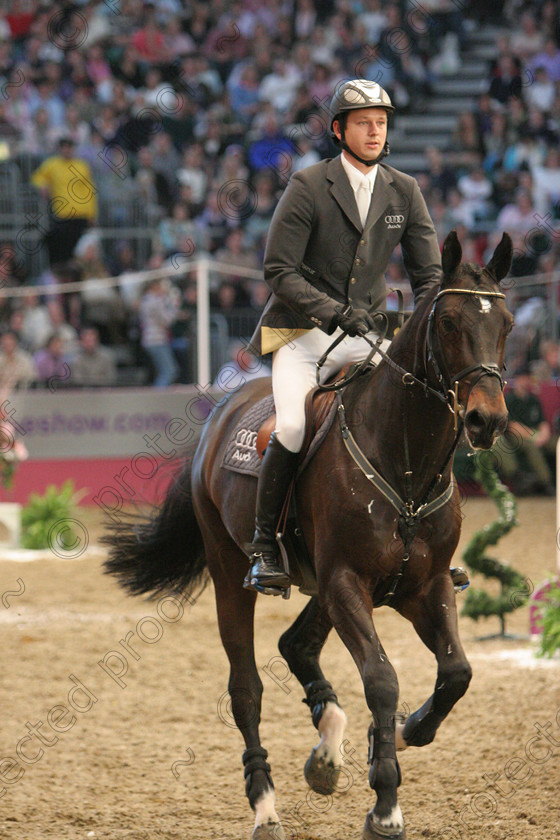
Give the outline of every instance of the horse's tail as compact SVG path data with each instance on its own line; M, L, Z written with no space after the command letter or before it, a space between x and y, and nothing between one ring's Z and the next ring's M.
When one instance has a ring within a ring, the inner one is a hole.
M153 515L119 514L118 521L112 520L108 525L108 532L101 541L109 547L109 557L104 564L105 573L114 575L128 592L135 595L149 593L156 594L173 592L182 594L189 594L207 581L206 560L202 536L195 515L192 501L191 480L192 459L197 445L193 445L187 451L185 461L172 480L162 505Z

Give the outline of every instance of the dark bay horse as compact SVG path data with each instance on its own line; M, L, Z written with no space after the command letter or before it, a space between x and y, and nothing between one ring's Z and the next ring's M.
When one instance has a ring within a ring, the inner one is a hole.
M458 636L455 596L449 565L459 539L461 520L458 491L452 480L452 452L463 427L472 448L489 449L507 425L502 376L506 337L513 322L498 284L510 269L512 242L505 233L486 268L463 263L458 237L452 231L443 245L443 282L418 307L391 344L387 358L346 386L338 414L322 445L300 477L295 490L301 525L316 571L318 591L279 642L279 650L302 685L320 738L305 766L306 779L314 790L326 794L335 791L342 760L341 746L346 717L319 664L319 655L333 626L354 659L362 677L366 702L371 712L369 781L378 798L366 819L362 838L403 840L406 832L396 793L401 780L396 750L431 743L439 726L468 687L472 673ZM209 572L214 583L220 634L230 663L229 689L233 714L246 744L243 759L247 796L256 816L253 840L281 840L286 836L276 811L273 782L259 734L262 685L255 662L253 640L256 593L242 588L249 561L243 549L253 534L256 479L222 469L223 450L241 414L270 391L269 379L247 383L215 411L153 520L142 525L121 523L107 540L112 548L105 568L133 593L190 592ZM434 694L402 724L394 723L398 702L398 679L373 626L372 609L386 602L411 622L438 662ZM372 475L380 474L390 488L372 482Z

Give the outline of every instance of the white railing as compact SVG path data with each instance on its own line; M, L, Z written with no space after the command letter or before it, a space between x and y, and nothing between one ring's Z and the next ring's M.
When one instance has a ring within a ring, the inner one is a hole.
M206 255L181 262L180 266L169 265L158 269L125 273L127 286L146 283L156 279L173 278L178 281L191 272L195 275L197 286L197 378L199 383L211 383L210 346L210 274L233 275L249 279L263 280L263 271L219 262ZM515 311L515 300L519 294L526 298L531 290L543 289L549 304L549 311L552 315L552 338L557 340L559 331L559 313L560 271L551 273L512 278L504 282L510 308ZM125 274L113 277L92 279L70 283L62 283L0 288L0 298L21 298L33 293L39 295L63 294L90 291L100 288L117 287L121 284ZM410 286L407 281L393 284L393 288L400 288L405 296L405 301L410 304L412 297Z
M227 275L234 273L236 277L242 276L251 279L263 280L263 271L244 267L240 268L216 261L206 255L195 260L187 260L181 263L180 267L168 266L159 269L126 273L127 286L144 283L158 279L172 278L179 279L191 271L195 274L197 286L197 381L201 384L210 384L212 380L210 358L210 272ZM90 279L78 282L35 285L29 285L15 288L9 287L0 288L0 298L20 298L31 294L42 295L63 294L90 291L101 288L119 287L125 274L113 277Z

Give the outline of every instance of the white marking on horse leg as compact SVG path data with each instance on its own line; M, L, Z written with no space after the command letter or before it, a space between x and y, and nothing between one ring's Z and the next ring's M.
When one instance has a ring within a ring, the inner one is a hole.
M395 728L395 746L397 751L402 751L406 749L409 745L405 740L402 734L406 723L397 722Z
M271 823L276 823L280 821L277 813L275 809L275 794L274 790L267 790L255 804L255 828L261 825Z
M347 717L344 711L334 702L327 702L325 709L321 717L318 725L318 729L321 739L316 748L316 754L317 758L324 758L338 767L342 765L342 756L341 749L342 741L347 722Z
M379 825L385 828L398 829L402 829L404 826L404 822L400 806L397 804L388 816L382 818L376 819Z

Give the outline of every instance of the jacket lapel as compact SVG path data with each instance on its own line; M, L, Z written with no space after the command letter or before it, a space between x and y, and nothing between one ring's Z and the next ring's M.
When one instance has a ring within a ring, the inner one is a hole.
M394 190L392 186L393 179L389 171L385 168L379 165L371 201L364 229L364 233L368 231L377 221L385 209L392 204Z
M362 226L353 190L346 174L342 166L339 156L329 162L327 170L327 177L331 182L330 191L344 213L361 234Z

